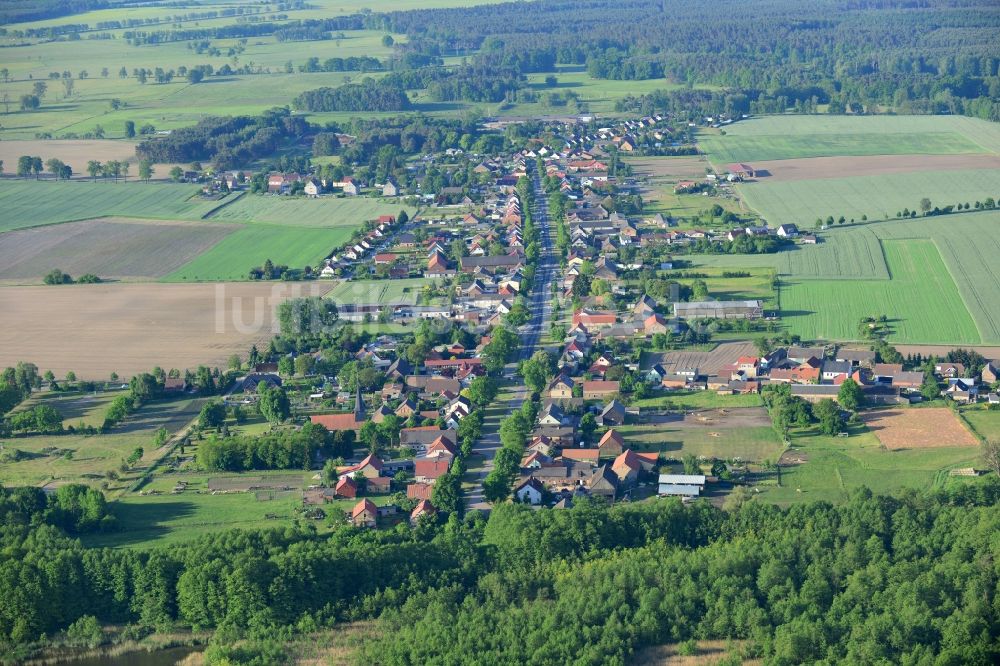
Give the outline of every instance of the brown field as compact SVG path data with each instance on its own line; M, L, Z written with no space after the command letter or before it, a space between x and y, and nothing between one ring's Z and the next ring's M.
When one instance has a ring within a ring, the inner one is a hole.
M657 363L661 363L667 370L672 370L684 368L698 368L702 374L713 375L718 374L721 368L727 365L735 363L740 356L755 356L757 353L753 344L749 342L729 342L720 344L711 351L678 351L644 354L642 361L642 369L648 369Z
M966 345L962 346L946 345L909 345L902 344L894 346L902 355L913 354L920 354L926 357L933 355L943 359L948 352L960 348L973 350L979 353L988 359L1000 359L1000 346L972 346Z
M3 162L5 173L16 173L17 159L23 155L40 156L43 161L56 157L72 167L74 178L90 178L85 169L89 160L97 160L103 163L112 160L127 161L133 164L129 176L136 177L138 169L134 166L138 161L135 154L136 141L120 140L60 140L56 139L44 140L22 140L0 141L0 158ZM156 164L154 170L154 179L165 179L174 164Z
M314 283L139 284L111 283L91 285L0 287L6 325L0 331L0 367L12 366L19 361L30 361L60 377L72 369L81 379L104 379L113 371L124 377L159 366L165 368L194 368L200 364L224 368L231 353L245 354L253 344L265 345L274 333L274 308L283 300L299 296L324 295L331 285Z
M30 280L37 283L50 270L57 268L75 277L92 272L103 278L130 279L141 278L154 279L170 274L213 246L240 225L136 220L124 218L102 218L64 224L17 230L6 233L0 243L0 280Z
M863 419L868 428L873 431L882 445L891 450L934 448L978 445L977 440L962 424L955 414L948 408L899 409L877 410L863 414Z
M887 155L865 156L834 156L753 162L753 166L758 172L758 180L765 182L778 182L908 173L927 171L939 171L1000 168L1000 156L989 154L958 154L954 155ZM761 170L770 175L760 176Z

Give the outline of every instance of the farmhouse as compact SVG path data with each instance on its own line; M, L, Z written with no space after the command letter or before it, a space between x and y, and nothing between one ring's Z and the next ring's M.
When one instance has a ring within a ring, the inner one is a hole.
M744 301L713 301L677 302L673 304L675 315L680 318L689 319L711 318L716 319L758 319L764 317L760 300L746 300Z
M728 173L739 178L755 178L756 173L753 167L744 163L733 163L727 165L725 168Z

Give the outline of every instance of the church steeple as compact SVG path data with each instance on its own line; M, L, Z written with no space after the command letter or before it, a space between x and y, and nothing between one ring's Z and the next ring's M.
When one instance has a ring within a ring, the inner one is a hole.
M354 413L355 421L357 422L361 422L365 420L365 406L361 394L360 386L358 386L356 390L356 397Z

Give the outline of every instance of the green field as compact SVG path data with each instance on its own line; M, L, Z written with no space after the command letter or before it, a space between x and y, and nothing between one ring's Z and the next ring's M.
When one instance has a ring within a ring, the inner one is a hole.
M852 490L865 486L876 492L889 493L905 488L928 489L946 482L948 468L971 466L978 456L978 451L969 447L917 449L901 451L886 451L873 434L863 430L853 431L849 438L827 437L808 431L793 434L792 449L784 456L783 461L802 460L806 462L782 466L780 486L760 485L762 499L784 505L801 502L816 501L844 502Z
M393 280L354 280L341 282L325 296L337 303L363 304L386 303L400 303L412 305L416 304L423 288L434 283L434 280L426 278L412 278Z
M350 238L353 231L352 227L340 227L328 229L257 224L252 224L229 235L210 249L179 269L164 278L165 281L215 281L246 280L250 269L262 265L267 258L275 264L300 269L308 265L314 268L318 267L324 258Z
M716 131L706 132L698 143L717 167L729 162L748 162L811 157L922 154L947 154L1000 152L1000 130L989 122L958 116L852 116L791 115L787 116L768 116L741 121L725 127L725 135Z
M985 410L981 406L971 407L961 410L961 416L972 428L976 433L987 440L1000 442L1000 411L994 410Z
M644 408L691 409L725 409L755 407L764 406L760 394L732 395L720 395L714 391L701 390L693 391L683 391L675 390L655 397L636 400L631 404L635 407Z
M104 216L138 217L156 219L178 219L195 220L211 210L218 202L202 200L197 194L199 190L190 185L129 182L125 183L59 182L20 180L6 180L0 183L0 208L4 213L0 218L0 232L43 225Z
M738 459L760 462L766 460L776 461L783 450L783 444L772 427L723 428L681 428L668 425L642 426L636 425L615 428L625 439L628 446L638 451L658 451L671 458L678 459L690 454L701 457L727 459Z
M231 222L258 222L299 227L335 228L348 227L352 230L361 226L363 222L376 219L382 215L396 215L404 208L410 216L416 209L393 202L361 197L332 197L310 198L248 194L213 213L208 219Z
M951 343L1000 343L1000 268L994 259L1000 252L1000 212L989 211L842 226L822 233L822 243L767 255L730 255L698 256L694 261L697 266L744 268L774 267L783 277L780 292L781 308L787 312L798 310L800 314L791 316L796 332L838 331L849 339L856 338L857 318L847 319L860 311L859 318L881 307L890 318L912 317L923 320L931 312L933 321L896 323L898 334L891 340ZM929 262L925 265L898 257L900 263L894 272L882 249L894 241L931 240L935 253L923 244L918 260ZM801 314L827 311L844 313L843 321L832 315ZM970 328L958 305L970 313L976 328ZM948 337L925 339L923 335L948 333ZM934 292L929 284L945 291ZM961 299L955 300L955 286Z
M773 226L785 223L794 223L811 228L817 218L840 217L861 221L863 214L872 219L894 218L903 209L918 210L922 198L929 198L933 206L942 206L970 203L1000 196L1000 170L947 170L779 182L762 181L740 184L735 187L747 204L757 211Z
M823 280L787 280L782 282L780 293L782 316L790 332L809 340L850 340L859 337L858 324L862 317L886 314L890 318L893 331L890 339L896 342L927 343L940 342L963 343L982 343L974 321L966 307L934 243L928 240L883 241L886 262L892 279L879 281Z

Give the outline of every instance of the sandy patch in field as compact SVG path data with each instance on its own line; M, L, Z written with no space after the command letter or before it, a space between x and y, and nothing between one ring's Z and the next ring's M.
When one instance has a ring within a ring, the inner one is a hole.
M0 280L41 282L42 277L56 267L76 278L83 274L92 273L104 278L145 278L154 279L170 274L210 248L237 229L239 225L210 223L136 220L127 218L103 218L99 219L10 231L0 236Z
M104 379L113 371L125 378L158 365L163 368L194 368L201 364L223 368L233 352L245 356L252 345L265 346L274 333L274 310L279 302L298 296L321 296L330 289L328 283L266 283L172 284L112 284L12 287L0 288L5 326L0 327L0 367L12 366L19 361L29 361L62 377L71 369L82 379Z
M962 424L949 408L899 409L878 410L862 414L862 418L867 426L887 449L893 450L966 446L978 446L978 441Z
M781 182L921 172L978 169L1000 169L1000 156L989 154L959 154L955 155L885 155L854 157L844 156L805 158L752 162L758 174L757 180L763 182ZM761 171L770 174L761 176Z
M40 140L20 140L0 141L0 160L3 160L5 173L10 174L16 173L18 158L23 155L39 156L45 161L51 158L56 158L71 166L75 178L90 178L85 168L90 160L105 162L114 160L130 162L129 179L138 178L137 158L134 151L138 141L104 139L105 140L62 140L56 139ZM153 179L166 179L170 170L175 164L155 164Z

